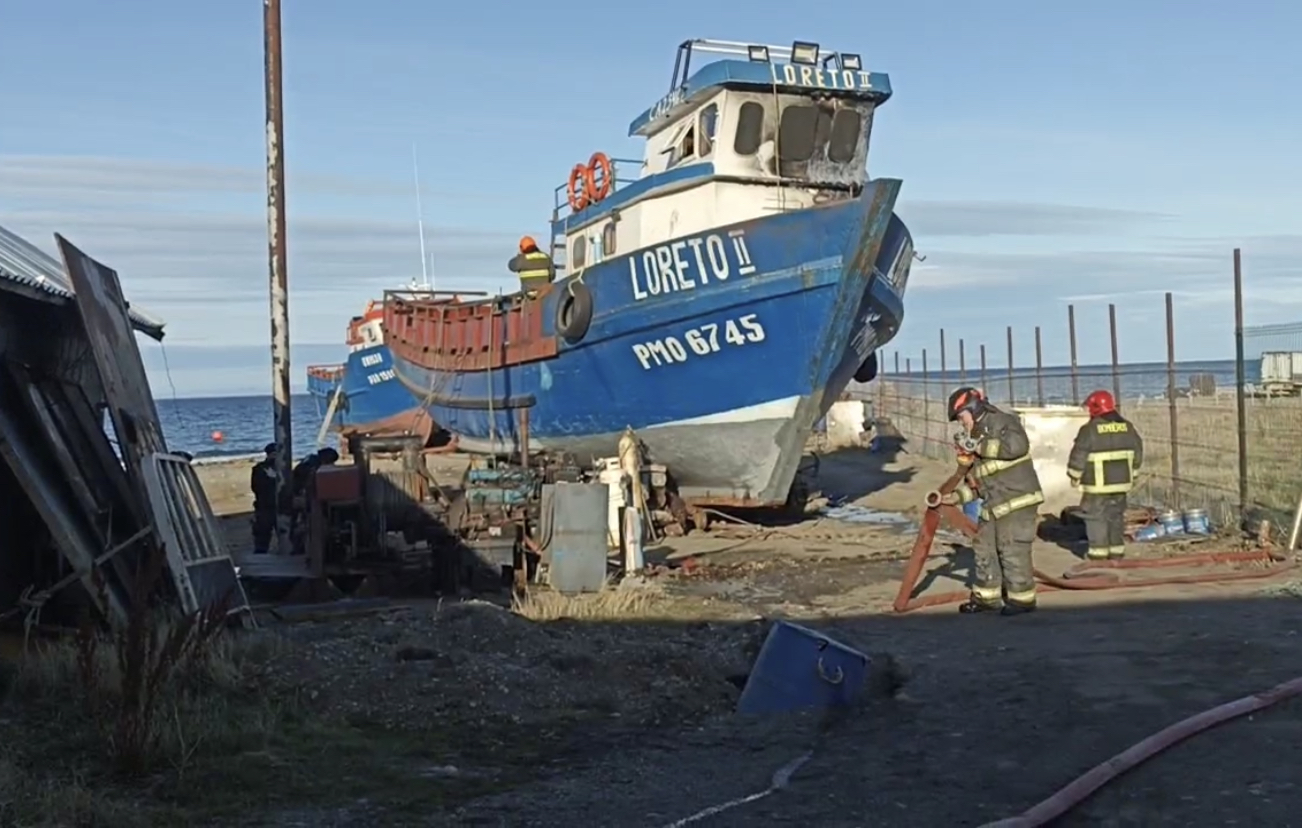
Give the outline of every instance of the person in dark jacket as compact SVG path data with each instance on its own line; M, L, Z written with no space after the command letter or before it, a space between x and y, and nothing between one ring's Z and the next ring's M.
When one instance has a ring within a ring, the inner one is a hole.
M253 466L251 474L250 486L254 499L253 535L254 553L259 554L268 553L271 538L275 530L277 517L276 501L277 479L275 464L276 444L272 443L264 447L264 459Z
M976 575L969 600L959 607L961 613L975 613L997 610L1008 616L1032 612L1036 607L1036 591L1032 562L1032 548L1037 528L1037 506L1045 500L1031 457L1029 439L1017 415L1000 410L985 400L978 389L963 386L951 394L948 401L948 419L960 422L963 428L954 438L957 451L976 456L965 481L948 494L928 493L927 504L946 503L958 505L982 498L975 543Z
M339 454L335 449L327 447L319 450L303 459L292 471L291 479L294 495L298 496L306 493L313 473L322 466L334 465L339 459Z
M1079 430L1068 459L1067 472L1072 484L1082 491L1081 504L1088 542L1087 557L1094 560L1123 558L1125 553L1124 529L1128 495L1135 482L1135 474L1143 464L1143 441L1137 429L1117 411L1114 396L1104 389L1090 394L1084 402L1091 419Z

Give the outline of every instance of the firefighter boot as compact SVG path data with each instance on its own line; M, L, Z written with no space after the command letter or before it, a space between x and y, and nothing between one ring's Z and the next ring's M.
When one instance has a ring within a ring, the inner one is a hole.
M958 606L958 612L965 614L974 614L988 612L997 612L1001 610L1001 602L991 602L983 600L972 594L968 600Z
M1020 615L1027 614L1035 611L1037 607L1034 601L1028 602L1023 602L1007 600L1000 611L1001 615L1010 617Z

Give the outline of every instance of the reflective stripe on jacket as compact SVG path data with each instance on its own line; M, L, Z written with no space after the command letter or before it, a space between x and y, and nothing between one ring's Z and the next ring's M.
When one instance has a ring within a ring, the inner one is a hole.
M1020 509L1036 506L1044 502L1044 495L1031 459L1029 439L1018 416L989 406L976 424L972 435L978 439L977 458L967 477L975 484L975 488L966 481L954 489L963 504L979 497L983 499L979 517L986 521L996 520Z
M555 268L548 254L535 250L527 253L521 253L511 259L508 265L509 269L517 274L523 283L553 282L555 277Z
M1143 441L1136 428L1116 412L1093 418L1079 430L1068 459L1067 474L1074 480L1078 481L1081 492L1092 494L1120 494L1128 492L1134 487L1135 473L1143 463Z

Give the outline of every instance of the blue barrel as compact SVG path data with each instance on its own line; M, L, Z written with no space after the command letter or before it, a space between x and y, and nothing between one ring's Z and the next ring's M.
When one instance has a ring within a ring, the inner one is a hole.
M1183 517L1179 511L1173 509L1169 509L1161 512L1158 516L1158 521L1162 526L1166 534L1180 534L1185 531L1185 527Z
M968 518L974 522L978 522L981 506L983 501L980 499L976 499L963 505L962 511Z
M1183 530L1189 534L1204 535L1211 535L1210 522L1206 510L1198 508L1184 510L1183 516Z
M1154 523L1145 525L1136 530L1134 534L1134 540L1139 542L1150 541L1163 537L1166 533L1162 523Z

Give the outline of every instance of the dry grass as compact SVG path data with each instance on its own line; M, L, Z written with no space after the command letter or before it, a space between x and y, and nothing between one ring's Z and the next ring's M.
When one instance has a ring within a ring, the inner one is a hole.
M1238 522L1239 487L1238 414L1233 394L1176 400L1174 441L1172 437L1171 407L1164 398L1122 399L1123 413L1137 425L1145 441L1145 466L1137 496L1151 503L1207 508L1212 518L1226 524ZM1302 490L1302 476L1298 472L1295 447L1302 442L1302 400L1282 398L1246 400L1248 472L1247 479L1250 508L1262 512L1278 525L1287 524ZM888 380L872 395L880 416L886 416L909 440L909 450L939 458L950 457L951 434L956 427L944 419L943 404L949 389L934 382L924 390L924 384ZM1082 379L1082 388L1092 386L1089 378ZM1173 465L1173 455L1178 455L1178 466Z
M549 589L531 589L522 596L516 595L512 601L512 612L534 622L550 622L562 620L596 621L643 620L669 617L671 601L660 591L649 587L617 586L608 581L599 592L568 595Z

